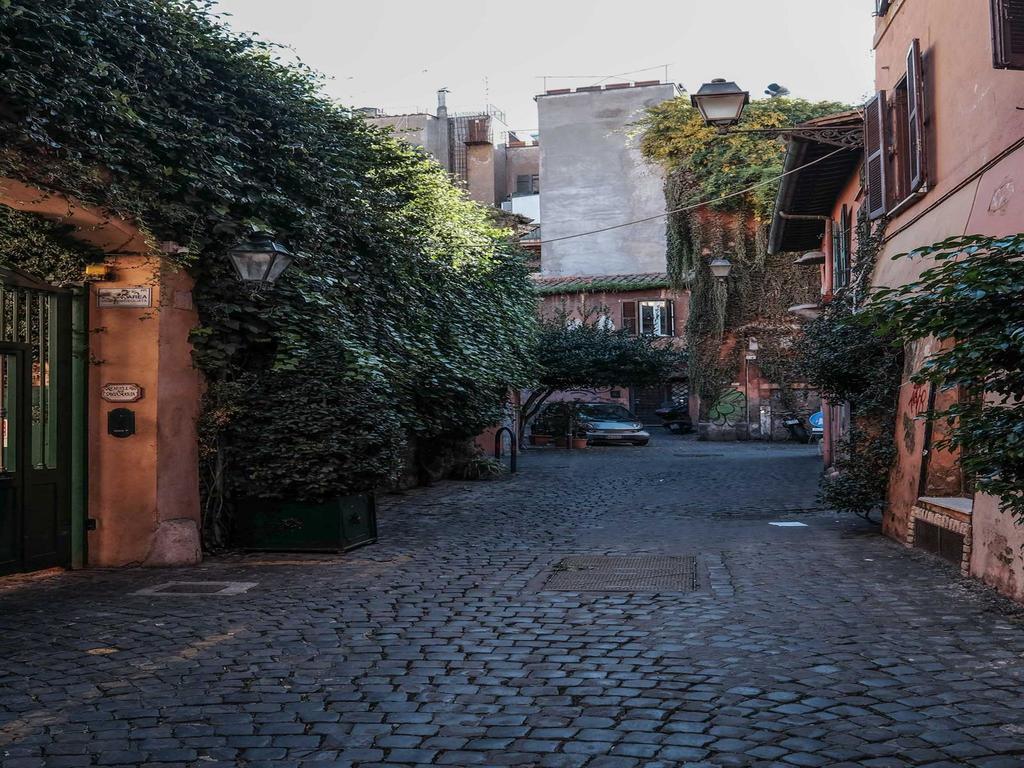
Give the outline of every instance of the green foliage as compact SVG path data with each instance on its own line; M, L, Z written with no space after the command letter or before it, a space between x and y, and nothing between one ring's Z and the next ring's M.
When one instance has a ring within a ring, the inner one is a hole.
M685 364L685 355L665 344L663 339L648 335L635 335L623 330L612 330L597 322L597 312L588 313L583 319L571 319L562 311L541 319L533 354L537 366L535 377L539 386L533 391L522 409L522 423L526 424L550 395L559 390L588 389L621 386L647 387L661 384Z
M687 333L691 353L689 366L690 390L699 396L704 415L729 388L739 369L739 349L723 352L725 337L754 322L761 337L782 337L789 322L785 310L815 294L814 275L793 265L790 255L767 256L767 226L778 188L775 178L782 173L785 157L785 142L768 134L742 133L722 134L707 125L685 97L679 97L651 108L639 124L643 132L641 146L645 156L666 166L666 204L670 212L667 229L668 269L673 286L690 288L691 296ZM739 128L778 128L847 109L843 104L789 99L752 101L745 111ZM707 262L722 255L733 263L732 273L725 284L713 278ZM685 212L678 209L727 196L725 200ZM774 370L780 377L777 383L784 388L789 383L781 362ZM756 186L740 196L732 194Z
M644 132L641 147L646 156L684 174L688 178L689 202L718 198L772 179L782 173L785 154L785 144L781 139L762 134L738 133L720 134L717 129L706 125L685 95L652 107L639 125ZM835 102L811 102L801 99L779 98L752 101L746 108L738 129L779 128L850 109L847 105ZM761 220L771 215L778 187L776 182L715 205L717 209L752 213Z
M894 335L882 328L878 315L863 308L868 286L884 236L884 221L874 226L863 215L857 222L857 246L850 285L838 292L819 317L805 324L802 335L794 342L794 374L816 389L826 401L837 407L846 402L850 408L850 430L836 445L832 473L823 478L819 497L830 508L866 516L886 500L890 469L896 457L894 436L897 401L902 374L903 352Z
M18 268L40 279L56 284L65 284L82 280L84 267L88 262L99 258L101 254L93 252L69 236L70 226L48 221L0 205L0 251L4 265Z
M827 507L839 511L849 512L866 517L884 501L887 495L890 469L896 457L896 448L890 434L879 434L856 428L851 429L845 440L838 445L832 473L823 477L818 499Z
M966 473L974 477L978 489L999 497L1005 509L1024 522L1024 320L1020 309L1024 290L1024 234L997 238L978 236L955 237L896 257L935 261L917 280L902 287L878 290L869 305L885 329L906 343L933 336L940 344L939 350L927 359L912 381L961 390L958 404L928 417L947 421L951 429L948 437L936 446L960 451L960 463Z
M418 445L470 436L498 418L506 391L527 382L535 303L522 256L487 211L465 198L435 162L320 95L318 77L303 66L282 64L273 46L229 31L209 14L209 3L188 0L9 0L0 11L0 58L5 76L0 83L0 173L75 195L139 222L155 238L187 245L201 325L194 334L195 359L210 384L202 427L208 495L288 497L306 501L368 489L395 476L408 434ZM272 231L302 257L277 285L256 296L241 287L231 274L224 256L227 246L254 225Z
M454 479L469 480L473 481L497 479L505 474L505 466L501 461L495 458L477 455L464 460L458 463L453 467L451 475Z
M853 415L867 417L876 416L893 417L896 405L895 396L899 385L902 367L902 354L891 335L882 333L876 316L871 313L856 312L849 302L840 297L829 304L821 315L804 326L804 332L794 343L797 374L818 391L824 399L832 403L849 402Z

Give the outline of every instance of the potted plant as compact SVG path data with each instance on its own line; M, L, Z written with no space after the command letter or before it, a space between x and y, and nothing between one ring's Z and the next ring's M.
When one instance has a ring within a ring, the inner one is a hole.
M371 493L338 497L319 503L313 503L256 498L240 501L235 531L237 543L245 549L255 551L283 551L340 552L376 542L377 534L375 496Z
M547 446L552 444L554 437L549 434L533 432L530 437L531 444L535 446Z

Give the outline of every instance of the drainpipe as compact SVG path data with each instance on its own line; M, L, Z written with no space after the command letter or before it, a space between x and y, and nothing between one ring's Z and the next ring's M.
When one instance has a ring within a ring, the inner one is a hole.
M832 288L834 284L833 242L832 233L833 221L830 215L813 215L791 214L779 211L778 215L781 219L788 220L820 221L824 223L824 231L822 247L822 251L826 256L825 262L823 266L822 291L823 302L829 302L832 297Z

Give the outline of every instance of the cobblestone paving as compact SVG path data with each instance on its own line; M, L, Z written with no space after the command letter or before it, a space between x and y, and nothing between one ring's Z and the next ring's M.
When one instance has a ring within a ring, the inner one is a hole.
M1024 625L1019 612L942 563L887 542L871 526L814 509L818 456L805 446L717 445L664 436L647 448L603 448L584 452L534 451L523 458L521 475L492 483L447 484L382 499L380 544L341 557L241 556L220 559L190 571L93 571L0 581L0 763L6 768L81 766L511 766L613 768L688 766L973 766L999 768L1024 766ZM696 555L701 589L686 593L560 592L543 590L550 568L566 556L603 554ZM248 593L233 596L135 595L134 591L166 581L197 579L258 582ZM768 522L802 520L808 527L780 528Z

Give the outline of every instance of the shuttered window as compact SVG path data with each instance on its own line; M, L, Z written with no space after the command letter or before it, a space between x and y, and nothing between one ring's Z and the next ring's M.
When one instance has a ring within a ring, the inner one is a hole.
M833 247L833 291L838 290L849 285L851 268L852 219L849 207L843 204L838 225L832 227Z
M1006 69L1024 69L1024 0L991 0L993 52L994 67Z
M667 300L646 300L638 303L639 329L641 334L645 334L657 336L674 336L674 302Z
M919 40L914 38L907 55L907 92L908 180L910 193L916 192L925 185L927 164L924 124L924 94L921 51Z
M887 200L886 175L886 150L888 144L886 126L886 118L888 110L885 91L880 91L865 107L865 164L867 208L869 218L876 219L885 214Z
M636 334L638 331L637 301L622 301L622 328L629 333Z

